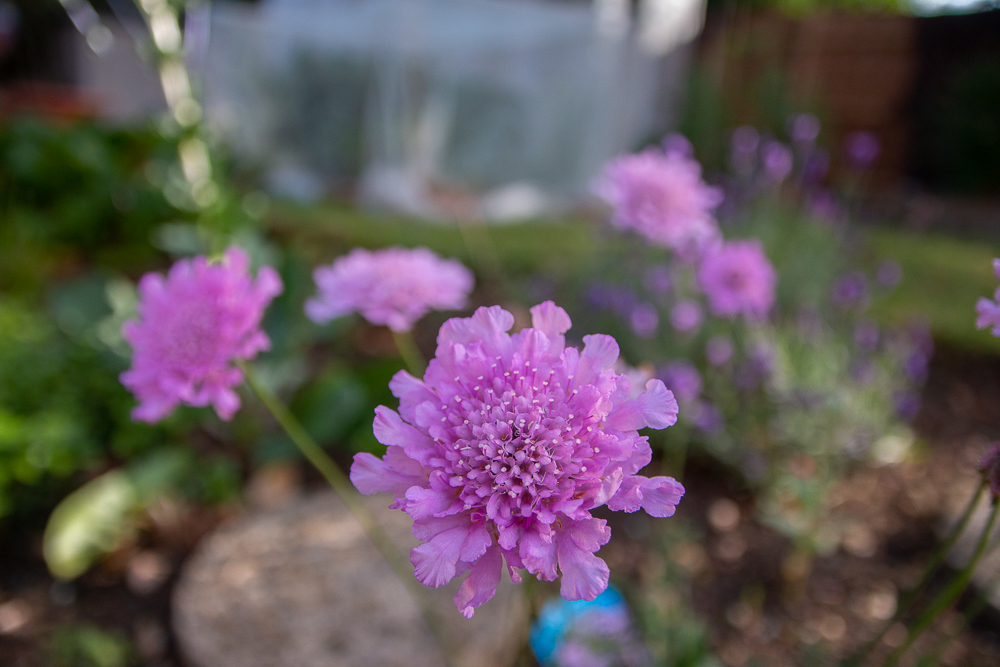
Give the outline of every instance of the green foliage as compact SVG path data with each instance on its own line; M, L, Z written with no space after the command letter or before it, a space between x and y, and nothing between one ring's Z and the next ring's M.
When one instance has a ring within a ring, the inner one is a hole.
M126 667L137 664L133 657L132 647L126 638L115 632L109 632L91 625L65 625L55 628L49 641L47 667Z

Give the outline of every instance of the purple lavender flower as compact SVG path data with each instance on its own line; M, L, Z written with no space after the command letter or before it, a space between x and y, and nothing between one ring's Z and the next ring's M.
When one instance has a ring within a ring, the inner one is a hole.
M458 261L442 259L427 248L410 249L393 247L376 251L357 248L328 266L319 267L313 272L319 294L306 302L305 308L308 318L320 323L357 311L372 324L385 325L397 332L410 332L415 322L432 310L451 310L464 308L474 283L473 274Z
M895 288L901 281L903 276L901 266L894 260L889 259L881 262L878 267L876 273L876 278L879 284L887 288Z
M819 120L815 115L807 113L802 113L794 117L791 122L791 139L797 144L811 144L815 142L819 135L821 128L821 124Z
M992 327L992 334L995 336L1000 336L1000 286L995 290L993 300L985 298L980 298L976 306L977 315L976 328L981 329ZM994 259L993 263L995 275L1000 279L1000 259Z
M870 359L862 359L854 364L851 371L852 378L861 385L869 385L875 378L877 369L875 363Z
M673 283L669 267L666 265L660 264L652 266L646 273L645 280L645 285L649 291L655 294L665 294L671 290Z
M854 339L859 348L866 352L872 352L877 347L880 333L877 325L872 320L865 320L855 325Z
M709 186L701 179L701 165L684 152L674 147L664 151L649 149L637 154L621 156L606 165L602 174L594 184L594 192L614 208L612 223L620 229L632 229L656 244L670 248L685 257L696 255L704 246L716 242L720 235L712 212L722 201L723 195L720 189Z
M792 170L793 164L793 155L791 150L779 142L775 141L769 141L762 147L761 158L767 180L773 183L779 183L785 180Z
M824 148L814 148L806 159L803 168L803 174L802 178L805 183L815 185L823 182L828 173L830 161L829 154Z
M395 496L394 506L414 518L413 534L424 542L410 553L416 576L425 585L440 587L467 569L469 573L453 600L465 617L494 595L505 559L512 578L519 582L518 567L548 582L560 575L563 598L591 600L608 586L609 567L593 554L611 538L606 522L591 516L589 511L606 504L611 510L638 511L661 517L672 516L684 488L670 477L642 478L636 473L652 459L647 437L638 435L639 427L664 428L676 423L678 408L674 396L660 380L649 380L645 392L629 400L629 380L611 368L620 354L616 341L607 335L585 335L583 351L564 346L564 334L572 325L566 312L549 301L531 308L532 326L509 336L515 318L498 306L478 309L471 318L451 318L439 331L437 352L421 381L401 370L389 385L400 401L399 414L381 405L376 411L374 436L388 448L382 460L366 453L356 454L350 479L363 494L390 492Z
M832 193L828 190L824 189L820 189L811 193L807 199L806 206L810 214L817 219L830 223L835 223L843 219L843 212L839 203Z
M774 302L777 275L764 252L762 244L755 240L728 242L704 256L697 272L698 285L706 295L713 315L721 317L734 317L741 314L748 318L760 319L766 316Z
M871 167L880 152L880 141L874 133L865 131L851 132L846 136L844 145L848 159L852 166L858 169L865 169Z
M261 268L255 281L249 275L249 259L242 249L232 247L225 252L221 262L212 263L202 256L174 263L166 277L157 273L147 273L139 282L138 321L127 321L122 328L123 337L133 348L132 367L120 376L121 383L136 396L140 403L132 412L132 419L154 423L167 416L181 403L199 407L212 405L220 418L230 420L240 406L240 400L233 388L243 381L243 373L233 362L250 359L271 346L268 337L259 327L265 309L273 298L282 291L282 283L277 273L270 267Z
M707 401L699 401L691 406L692 419L696 427L703 432L709 435L714 435L720 433L723 429L725 425L724 417L715 405Z
M688 404L699 396L702 386L701 375L693 365L686 361L677 360L668 363L660 372L659 376L667 387L672 391L680 404Z
M720 366L726 363L732 357L733 351L733 347L731 341L726 337L722 335L715 335L706 343L706 358L713 366Z
M701 325L703 318L701 306L695 301L691 300L682 300L675 305L671 310L671 324L675 330L685 333L696 331Z
M920 408L921 400L919 393L908 390L896 394L895 399L896 411L900 418L906 421L911 421L916 418Z
M860 272L853 272L843 276L834 284L832 294L833 301L837 306L842 308L857 307L864 307L868 293L867 280L864 274Z
M991 492L995 498L1000 498L1000 443L995 442L989 445L979 465L979 470L984 476L989 486Z
M630 324L634 333L641 338L647 339L652 338L655 334L659 326L659 315L657 309L652 304L646 303L639 303L632 311L630 317Z

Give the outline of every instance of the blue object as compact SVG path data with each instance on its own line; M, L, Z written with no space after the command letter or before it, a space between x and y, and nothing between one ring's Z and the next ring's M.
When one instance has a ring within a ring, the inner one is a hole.
M531 629L529 643L534 654L542 665L552 665L558 650L564 641L567 633L577 619L586 613L599 609L627 608L627 603L617 590L610 586L592 601L567 601L560 598L553 599L545 603Z

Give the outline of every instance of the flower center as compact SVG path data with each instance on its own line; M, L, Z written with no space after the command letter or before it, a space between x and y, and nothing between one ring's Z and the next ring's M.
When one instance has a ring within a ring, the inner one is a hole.
M460 496L469 510L480 508L495 522L506 525L517 517L526 518L541 513L547 516L549 503L572 498L580 489L580 484L599 479L597 467L593 461L595 450L589 444L589 434L599 431L595 417L572 412L577 391L567 389L572 380L555 369L524 364L508 371L498 370L490 377L479 377L470 387L463 383L463 389L445 409L446 431L450 437L439 443L445 446L447 463L444 467L452 486L460 488Z

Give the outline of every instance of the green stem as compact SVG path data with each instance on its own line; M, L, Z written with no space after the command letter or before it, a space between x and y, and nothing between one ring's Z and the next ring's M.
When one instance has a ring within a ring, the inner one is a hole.
M319 446L287 408L267 387L262 384L249 364L239 363L248 385L280 425L299 450L322 475L362 526L371 540L392 568L399 579L409 590L420 607L426 623L437 639L447 664L451 664L449 646L444 636L442 619L428 598L425 587L415 579L412 566L384 530L376 517L369 509L349 479L323 449Z
M918 584L903 596L898 603L896 612L874 639L869 642L858 658L845 662L849 666L857 666L863 664L873 650L877 647L891 627L909 611L915 599L936 573L960 536L964 532L982 493L986 489L987 481L983 480L970 500L959 520L946 538L939 546L932 556Z
M995 576L984 589L981 595L968 608L963 614L958 628L942 639L932 652L932 659L930 664L940 664L940 658L950 646L987 605L1000 587L1000 576ZM996 551L996 546L990 552L991 554Z
M985 551L1000 509L1000 503L994 499L989 517L972 558L951 584L934 599L917 620L908 635L906 642L896 649L883 663L883 667L893 667L905 652L943 611L949 607L965 589Z
M418 378L422 378L426 367L426 363L422 355L416 345L410 332L402 332L392 331L393 336L396 347L408 370L412 375Z

